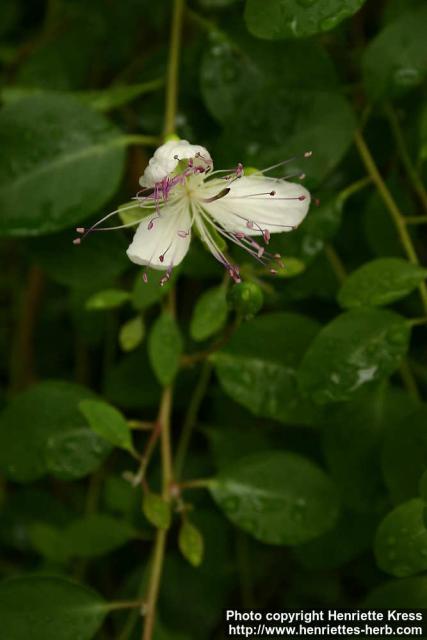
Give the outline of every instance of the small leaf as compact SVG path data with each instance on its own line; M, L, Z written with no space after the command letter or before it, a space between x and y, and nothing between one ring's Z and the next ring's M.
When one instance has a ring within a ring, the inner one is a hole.
M157 494L148 491L144 493L143 500L143 512L144 514L151 524L160 529L169 529L171 522L171 507L169 503L163 499L163 497Z
M142 341L144 337L145 327L141 316L136 316L129 320L124 324L122 326L119 333L119 340L122 350L127 352L135 349Z
M130 294L126 291L115 289L108 289L103 291L98 292L89 298L86 303L86 309L91 310L101 310L117 308L122 305L130 299Z
M397 369L409 346L410 328L404 318L391 311L373 308L348 311L338 316L321 330L311 344L304 357L298 374L301 390L319 404L348 400L356 390L368 383L387 377Z
M94 637L103 622L107 609L106 603L96 592L65 578L30 575L10 579L0 583L0 616L2 623L2 634L5 639L16 640L75 640L89 640Z
M375 553L378 565L383 570L397 577L407 577L427 570L427 530L424 523L424 513L425 505L423 499L415 498L400 505L392 511L383 519L378 528L375 540Z
M267 3L263 0L247 0L245 18L249 30L259 38L273 39L306 37L331 30L337 26L345 19L357 12L363 5L366 0L287 0L286 4L279 0L271 0Z
M421 282L427 278L427 270L400 258L381 258L367 263L355 271L347 278L338 294L338 301L343 308L352 308L362 306L380 306L390 304L404 297L413 291Z
M31 542L36 551L49 560L55 563L63 563L67 561L69 557L63 542L62 532L58 529L49 524L41 522L36 522L30 528L30 536Z
M124 416L115 408L101 401L89 400L85 400L79 403L79 409L85 417L93 431L115 446L130 451L134 451L133 447L131 431Z
M149 93L158 89L162 86L163 80L154 80L150 82L128 85L113 85L105 89L97 91L85 91L77 92L76 95L79 99L98 111L105 112L112 110L127 104L144 94Z
M317 537L334 526L338 513L339 504L335 487L325 473L309 460L296 454L277 451L271 451L247 456L221 471L210 488L214 499L232 522L264 543L279 545L294 545L301 544Z
M185 518L182 523L179 532L178 542L179 548L182 554L193 566L197 567L202 563L204 550L204 543L203 538L199 530Z
M156 321L151 329L148 341L148 351L151 365L160 383L164 385L170 384L173 380L178 370L183 347L181 335L178 327L174 319L170 313L164 312Z
M141 311L161 301L175 283L177 269L174 269L170 278L162 287L159 283L164 276L164 272L152 270L147 275L147 281L144 280L141 274L138 275L135 281L132 293L132 305L136 310Z
M197 341L201 341L205 340L222 329L226 323L228 310L226 299L226 292L224 287L220 286L208 290L203 293L197 301L192 315L190 327L190 333L192 338Z
M118 519L106 514L96 513L77 519L67 526L63 532L63 548L70 557L87 558L103 556L120 547L136 536L136 532L128 522Z

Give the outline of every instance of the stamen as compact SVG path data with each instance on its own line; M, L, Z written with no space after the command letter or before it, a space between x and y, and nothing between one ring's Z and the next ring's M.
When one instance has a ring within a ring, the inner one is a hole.
M144 271L142 276L144 283L148 283L148 276L146 271Z
M231 189L227 187L214 196L205 199L201 199L202 202L209 203L213 202L224 197L229 193Z
M264 174L272 170L289 163L299 159L301 156L296 155L286 160L280 162L265 169L256 172L252 175L263 174ZM311 151L305 151L302 157L305 158L309 158L312 156L313 152Z

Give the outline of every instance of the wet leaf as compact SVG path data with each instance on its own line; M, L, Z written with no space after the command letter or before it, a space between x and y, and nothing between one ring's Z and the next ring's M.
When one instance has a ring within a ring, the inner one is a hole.
M389 94L399 95L422 84L427 74L427 43L424 37L424 26L427 19L427 9L424 5L412 11L407 11L400 17L386 26L369 44L365 49L362 62L363 66L364 83L371 97L379 99Z
M407 577L425 571L427 567L427 530L424 523L424 501L419 498L415 498L398 506L383 519L378 528L375 540L375 554L379 567L386 572L397 577Z
M36 640L77 640L91 640L103 622L107 609L106 604L96 592L67 579L56 577L33 576L13 578L0 583L0 613L4 637L16 640L27 640L32 637Z
M364 264L346 279L338 294L338 301L343 308L351 308L363 306L380 306L390 304L404 297L413 291L421 282L427 278L427 270L402 259L396 258L381 258Z
M313 341L304 357L298 374L301 390L316 402L322 404L347 400L357 390L367 384L387 377L396 370L408 349L410 329L404 318L391 311L375 309L362 309L349 311L338 316L323 328Z
M120 132L103 117L69 96L42 95L27 98L6 106L0 111L0 145L3 151L0 167L0 206L2 213L0 233L10 235L40 235L71 227L104 205L117 189L122 175L124 159L123 138Z
M241 325L224 349L215 353L211 358L223 389L234 400L247 408L256 415L273 418L283 422L307 423L313 419L313 410L309 403L302 401L299 395L296 382L296 371L306 349L318 331L318 324L306 316L289 313L273 313L253 319Z
M18 395L11 401L0 417L0 466L6 477L19 482L31 482L43 476L51 469L54 474L57 469L61 478L65 467L68 475L82 476L82 465L77 459L77 469L72 463L79 455L86 460L86 469L91 471L103 461L110 447L104 447L101 438L96 439L82 435L80 429L90 431L83 416L78 409L79 402L87 398L93 398L93 394L85 388L62 381L51 381L41 383ZM56 457L56 453L61 457L60 461Z
M315 538L334 526L338 513L339 504L335 487L324 472L309 460L296 454L276 451L255 454L240 460L230 467L223 469L213 482L210 489L214 499L232 522L261 541L269 544L286 545L297 545Z
M306 37L321 32L325 32L334 28L344 20L358 11L363 5L366 0L290 0L284 4L281 0L270 0L267 6L263 0L247 0L245 17L249 30L258 37L269 39L294 38Z

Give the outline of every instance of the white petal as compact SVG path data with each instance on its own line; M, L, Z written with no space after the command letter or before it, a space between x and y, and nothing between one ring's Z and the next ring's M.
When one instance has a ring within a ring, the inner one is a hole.
M194 158L194 166L201 166L205 168L208 163L212 163L209 152L203 147L199 145L193 145L184 139L177 141L169 141L156 150L139 182L144 187L153 187L158 182L169 176L174 172L177 167L180 160ZM196 154L201 156L196 158Z
M307 214L310 203L310 194L301 184L284 181L257 175L245 176L230 183L230 192L226 195L203 205L207 212L225 229L232 232L242 232L248 235L259 235L266 229L271 233L275 233L291 231L300 224ZM210 182L205 182L204 197L213 197L215 189L219 194L218 181L215 181L215 187L210 186ZM223 181L222 188L228 186ZM272 191L276 195L269 195ZM200 190L198 197L202 194Z
M128 249L127 254L131 261L140 265L145 265L158 270L166 270L179 264L185 256L189 248L191 237L191 218L188 206L184 202L177 205L166 205L161 208L160 214L154 212L152 216L147 216L139 225Z

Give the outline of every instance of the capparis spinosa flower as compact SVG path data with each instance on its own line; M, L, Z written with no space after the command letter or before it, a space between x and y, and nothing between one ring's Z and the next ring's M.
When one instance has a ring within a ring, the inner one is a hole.
M267 249L271 234L293 231L307 215L310 203L310 194L300 183L281 178L267 177L267 172L285 164L288 160L261 171L252 171L248 176L240 163L234 170L214 170L211 156L204 147L190 144L187 140L170 140L156 150L140 180L141 189L136 196L134 207L141 208L141 218L119 228L138 224L137 228L127 253L131 261L148 268L166 271L161 284L168 280L173 268L181 263L189 249L192 236L195 231L214 256L226 269L235 282L240 282L239 268L231 262L224 252L222 238L239 246L263 264L281 263L281 255L268 253ZM114 229L119 227L101 227L102 222L118 212L114 211L88 229L78 228L78 232L84 236L93 231ZM74 243L79 243L82 238L77 238ZM275 268L269 267L272 273L276 272ZM144 279L149 278L144 270ZM308 152L303 155L307 157L312 154Z

